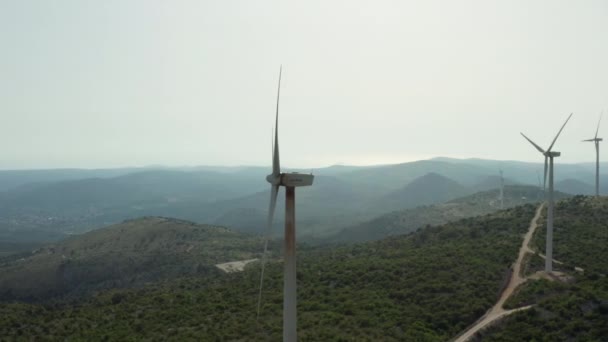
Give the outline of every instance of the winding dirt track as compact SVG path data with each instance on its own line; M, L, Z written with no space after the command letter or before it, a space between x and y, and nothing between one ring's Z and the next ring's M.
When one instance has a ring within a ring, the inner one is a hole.
M524 283L527 279L521 276L521 268L523 259L526 253L532 252L528 245L538 225L538 220L540 217L544 204L543 202L537 209L534 217L530 223L529 229L524 238L517 260L514 265L511 277L507 286L503 291L499 299L494 306L471 327L452 341L457 342L466 342L480 330L496 320L516 312L529 309L531 306L523 307L511 310L505 310L503 306L506 300L512 295L516 287Z

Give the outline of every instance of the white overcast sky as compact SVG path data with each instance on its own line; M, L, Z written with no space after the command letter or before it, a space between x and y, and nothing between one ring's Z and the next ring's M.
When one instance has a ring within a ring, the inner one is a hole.
M0 2L0 168L110 167L152 165L268 165L279 65L283 64L280 134L282 164L297 167L317 167L326 165L391 163L439 156L541 161L542 157L518 135L521 130L546 147L570 111L575 114L555 147L564 154L560 162L593 161L593 146L579 141L593 136L600 111L608 108L608 1L403 1L308 0L304 1L127 1L51 1L5 0ZM608 138L608 116L600 133Z

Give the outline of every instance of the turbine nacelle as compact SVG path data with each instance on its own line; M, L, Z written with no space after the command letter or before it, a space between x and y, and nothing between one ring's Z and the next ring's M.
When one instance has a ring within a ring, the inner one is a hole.
M561 133L565 126L572 116L572 112L561 127L551 144L546 150L544 149L534 142L524 134L520 132L520 134L544 156L544 183L546 188L547 175L548 167L548 159L551 159L555 157L558 157L562 154L559 152L553 152L552 149L557 139ZM597 138L597 133L596 136Z
M269 183L275 186L296 187L306 186L310 186L313 184L314 176L311 174L302 174L295 172L293 173L282 173L277 176L273 174L267 175L266 179Z
M281 181L281 185L288 187L310 186L313 184L314 176L310 174L290 173L282 174Z

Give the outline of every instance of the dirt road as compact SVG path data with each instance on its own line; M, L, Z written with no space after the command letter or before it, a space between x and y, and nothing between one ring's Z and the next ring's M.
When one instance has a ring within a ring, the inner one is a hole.
M458 342L463 342L467 341L476 333L480 330L496 320L516 312L528 309L532 306L523 307L511 310L505 310L503 306L506 300L512 295L515 288L525 282L527 279L521 276L521 270L522 262L526 253L531 252L530 248L528 246L533 235L538 226L537 222L540 217L544 204L541 204L537 209L534 217L530 223L529 229L525 236L516 261L513 267L513 271L507 287L503 291L499 299L495 305L481 318L472 326L453 341Z

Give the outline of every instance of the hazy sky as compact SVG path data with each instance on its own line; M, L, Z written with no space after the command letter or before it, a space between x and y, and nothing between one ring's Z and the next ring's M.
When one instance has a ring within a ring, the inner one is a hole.
M283 64L280 135L283 165L313 167L334 164L368 164L406 161L437 156L470 157L542 161L542 157L518 135L521 130L546 147L570 111L575 114L555 147L564 154L560 162L592 161L594 157L593 146L579 141L593 136L601 108L608 109L608 1L594 1L378 1L252 1L107 1L49 1L5 0L0 3L0 168L83 167L107 167L157 164L174 165L268 165L279 65ZM608 139L608 114L601 132Z

